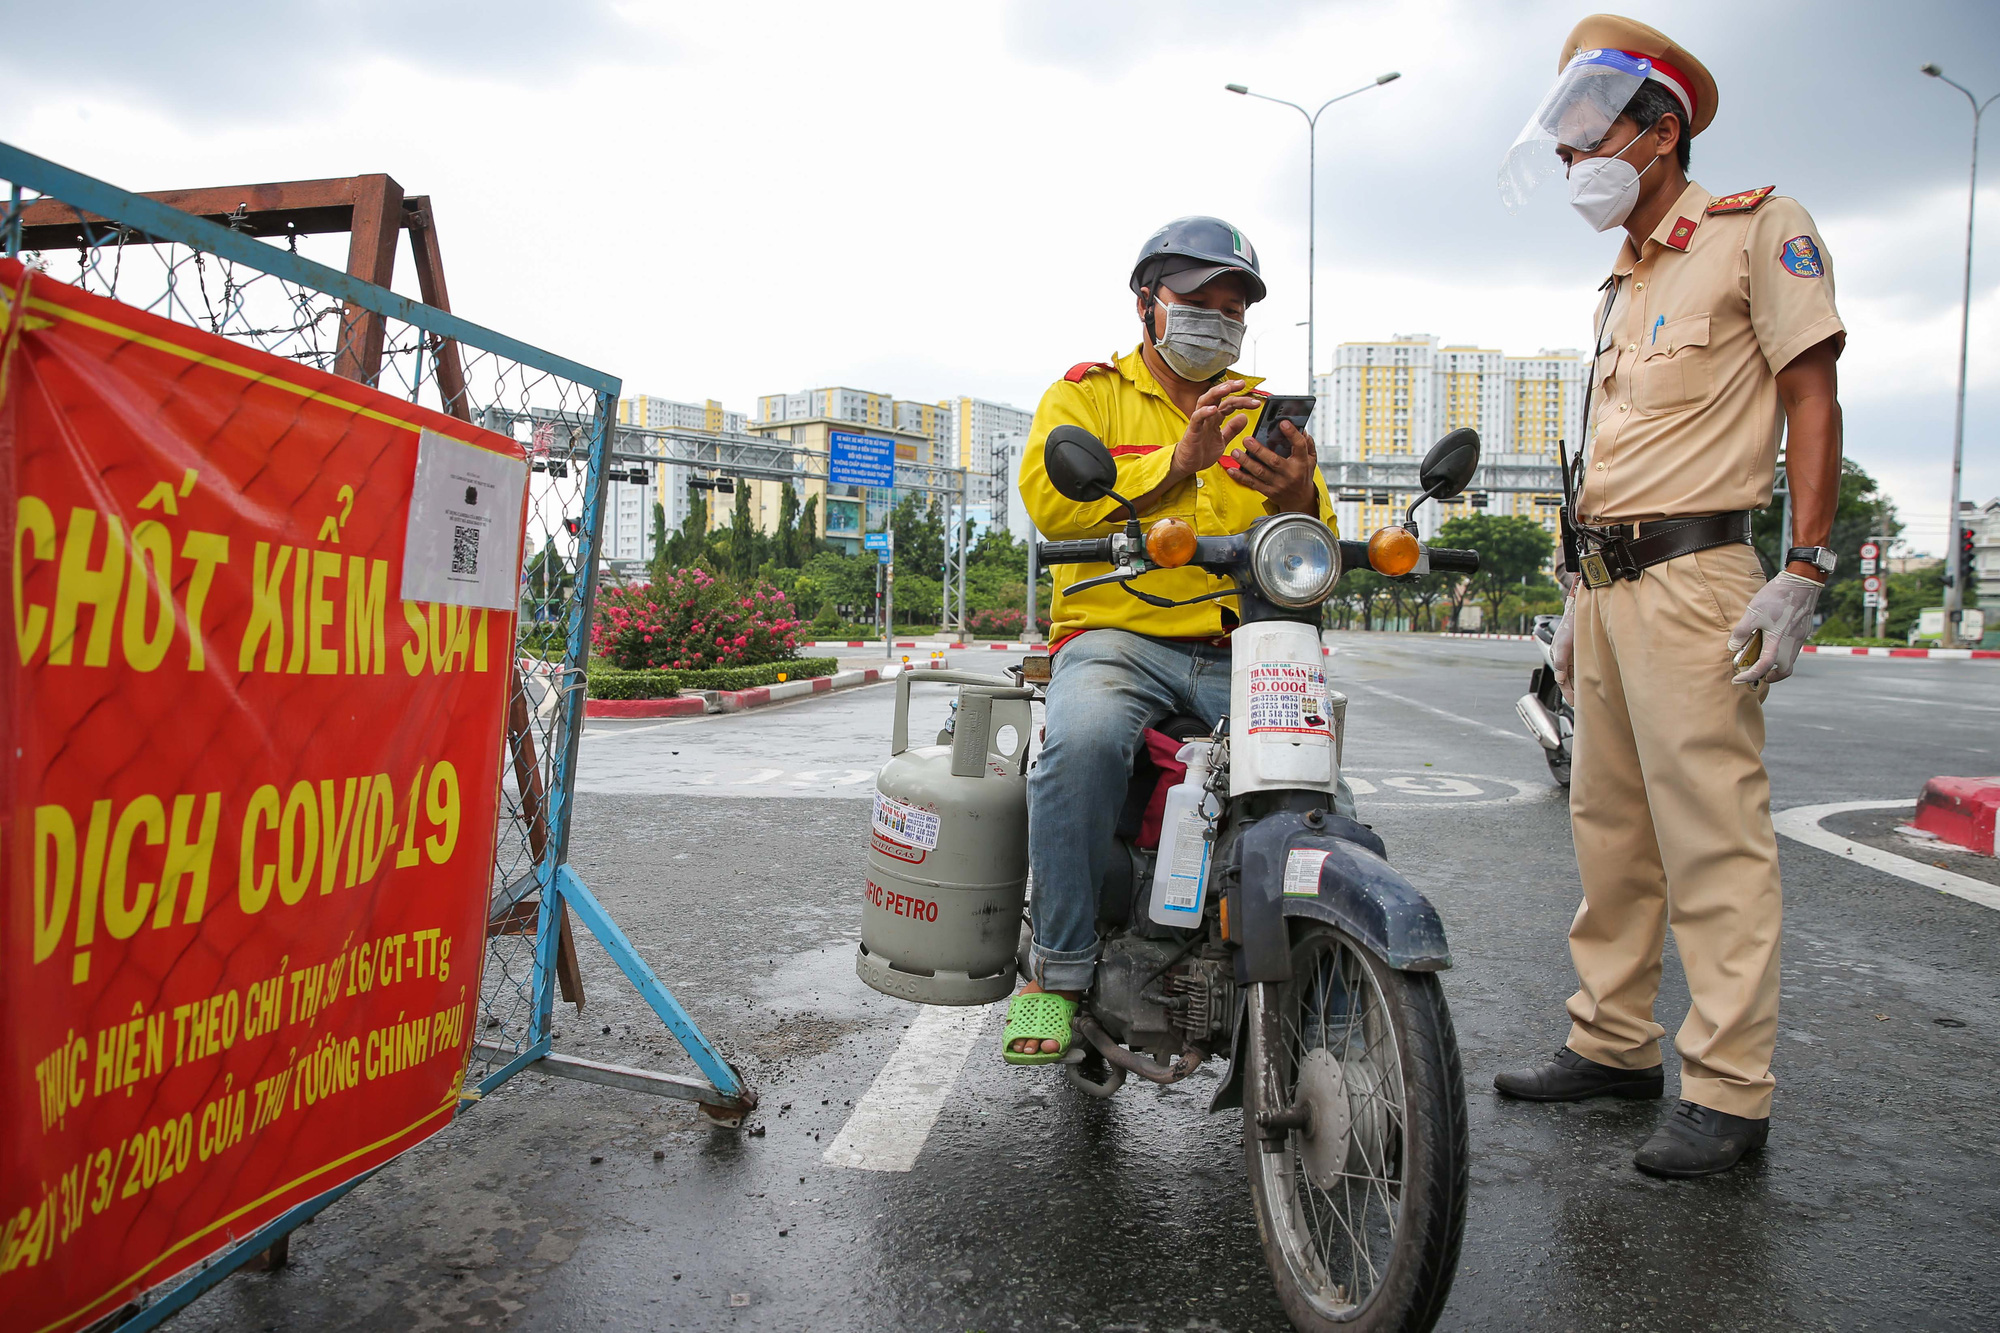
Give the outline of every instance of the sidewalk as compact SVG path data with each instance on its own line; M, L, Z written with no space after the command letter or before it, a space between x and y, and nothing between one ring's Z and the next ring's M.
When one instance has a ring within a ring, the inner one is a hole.
M1042 652L1048 650L1045 643L949 640L943 639L923 639L919 640L894 640L893 645L897 651L909 649L934 650L989 650L1011 652ZM817 641L802 646L820 650L859 649L872 648L879 652L883 647L882 640Z

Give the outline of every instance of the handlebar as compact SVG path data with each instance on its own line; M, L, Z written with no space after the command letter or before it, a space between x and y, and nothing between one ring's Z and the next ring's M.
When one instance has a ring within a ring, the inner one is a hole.
M1430 567L1433 572L1453 573L1470 575L1478 573L1480 568L1480 554L1473 550L1440 548L1432 547L1428 550Z
M1037 559L1043 567L1059 564L1112 563L1115 558L1112 537L1090 539L1046 541L1037 543ZM1481 555L1473 550L1427 547L1429 572L1469 575L1479 573ZM1370 567L1368 541L1340 540L1339 544L1342 569L1366 569ZM1203 543L1218 539L1202 538Z
M1429 572L1475 575L1480 570L1480 554L1474 550L1426 547ZM1341 568L1366 570L1370 568L1367 541L1340 540Z
M1112 539L1106 538L1048 541L1037 543L1037 560L1043 566L1079 563L1109 563L1113 560Z

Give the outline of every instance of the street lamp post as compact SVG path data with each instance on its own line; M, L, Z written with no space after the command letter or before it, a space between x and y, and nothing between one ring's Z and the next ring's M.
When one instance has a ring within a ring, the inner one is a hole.
M1945 533L1945 567L1950 577L1945 597L1945 621L1940 639L1946 647L1957 647L1967 572L1959 569L1961 483L1969 336L1969 321L1976 208L1977 158L1980 125L1984 110L2000 99L2000 93L1981 103L1971 91L1945 75L1937 64L1924 64L1920 72L1953 87L1966 96L1973 112L1967 237L1961 321L1961 334L1949 513Z
M1312 394L1315 365L1314 329L1316 260L1316 125L1320 114L1333 104L1400 78L1400 73L1392 71L1380 75L1369 84L1329 99L1315 111L1309 113L1298 104L1252 91L1244 85L1232 83L1225 86L1227 91L1272 102L1298 110L1307 121L1309 133L1309 157L1308 286L1308 375L1305 391Z

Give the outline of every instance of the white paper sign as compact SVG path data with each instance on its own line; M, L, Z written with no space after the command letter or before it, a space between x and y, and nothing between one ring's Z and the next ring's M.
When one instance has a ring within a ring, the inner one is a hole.
M1330 711L1323 667L1290 662L1255 663L1249 668L1248 689L1249 714L1247 731L1252 737L1266 732L1328 735Z
M525 459L512 458L426 430L421 433L406 532L406 546L400 595L401 599L511 611L517 606L519 565L522 542L522 504L527 472Z
M1298 848L1289 850L1283 884L1284 896L1317 897L1319 890L1320 873L1324 862L1330 853L1325 850Z
M896 842L928 851L936 848L941 823L939 815L876 791L872 824L875 831Z

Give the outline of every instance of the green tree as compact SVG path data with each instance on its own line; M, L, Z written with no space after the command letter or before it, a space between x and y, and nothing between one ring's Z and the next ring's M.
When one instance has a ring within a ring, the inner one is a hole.
M1373 628L1373 614L1376 603L1383 598L1388 588L1388 580L1371 569L1352 570L1341 580L1345 596L1354 607L1360 621L1360 628L1365 631Z
M780 504L775 544L774 559L781 568L798 568L801 557L798 542L797 522L799 514L799 505L796 492L789 481L782 481L780 492Z
M1880 494L1875 479L1851 459L1843 459L1839 496L1829 544L1838 554L1838 564L1817 606L1830 618L1837 616L1858 627L1862 622L1859 553L1860 544L1869 537L1885 535L1892 540L1903 529L1888 498ZM1753 541L1767 571L1781 568L1783 507L1781 499L1753 515ZM1892 620L1896 606L1892 596Z
M757 565L757 534L750 510L749 484L740 480L736 483L735 498L731 519L728 565L731 575L739 580L747 578L754 572Z
M664 580L666 570L673 567L668 561L670 539L666 529L664 505L656 501L652 507L651 546L653 552L648 565L649 579L656 584Z
M1412 578L1402 585L1415 613L1413 628L1437 628L1432 622L1431 607L1442 597L1446 595L1456 576L1437 573L1431 573Z
M1488 620L1497 626L1506 599L1528 587L1548 583L1546 568L1554 548L1553 540L1539 522L1528 517L1491 515L1476 513L1448 520L1440 527L1435 543L1443 547L1473 549L1480 553L1481 573L1468 580L1472 594L1486 605Z
M663 564L668 569L690 567L704 562L707 547L708 507L705 491L689 490L689 513L667 542Z
M801 566L821 551L817 531L817 512L819 497L814 495L807 498L800 512L798 528L797 549Z
M933 505L925 503L925 496L912 492L896 505L890 517L894 546L894 561L896 569L935 578L941 574L944 554L944 534L942 521Z

